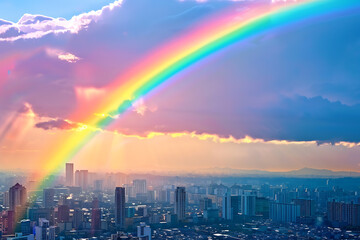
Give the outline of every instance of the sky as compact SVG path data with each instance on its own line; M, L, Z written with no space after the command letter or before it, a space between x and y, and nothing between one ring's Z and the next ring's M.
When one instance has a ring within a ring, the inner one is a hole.
M231 9L237 11L238 19L259 5L283 4L266 0L248 1L213 0L204 1L154 0L127 0L47 1L3 0L0 4L0 169L36 171L56 157L67 142L76 146L70 139L87 131L96 131L95 136L83 143L74 156L62 160L75 163L78 168L107 171L191 173L209 171L216 168L253 169L284 171L306 167L360 171L360 33L357 28L360 23L360 8L328 14L262 33L223 49L189 67L135 102L127 112L118 117L104 129L92 129L84 116L104 115L94 107L114 92L114 86L125 85L128 69L140 72L147 66L142 59L158 53L163 46L181 39L194 29L204 27L218 15Z

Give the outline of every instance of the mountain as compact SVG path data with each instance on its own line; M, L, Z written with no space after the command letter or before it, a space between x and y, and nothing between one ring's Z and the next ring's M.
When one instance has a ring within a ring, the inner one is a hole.
M360 172L342 171L334 171L326 169L319 169L309 168L305 167L305 168L283 172L276 172L260 170L246 170L242 169L222 168L210 168L200 170L192 174L218 175L216 176L222 175L233 176L256 177L306 177L311 178L311 177L315 178L319 177L323 178L327 177L331 178L338 177L360 177Z
M287 174L295 176L317 176L332 177L336 176L337 177L360 177L360 172L353 172L347 171L349 172L343 171L334 171L326 169L321 169L305 168L301 168L303 169L295 170L287 172Z

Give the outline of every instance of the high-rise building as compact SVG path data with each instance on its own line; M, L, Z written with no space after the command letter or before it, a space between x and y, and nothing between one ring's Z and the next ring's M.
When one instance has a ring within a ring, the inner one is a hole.
M141 225L137 226L137 236L139 239L140 240L151 240L151 230L150 226L148 226L144 223L146 222L140 222L140 224Z
M88 186L88 170L76 170L75 175L75 185L80 187L83 189L81 190L86 190Z
M94 183L94 187L95 191L102 191L103 189L103 180L95 180Z
M233 220L237 220L239 216L239 214L241 211L241 196L231 196L231 206L232 218Z
M12 234L14 233L15 225L15 212L13 210L10 210L6 211L6 216L2 216L3 224L3 229L5 234Z
M49 208L54 207L55 203L54 200L55 190L51 188L48 188L43 190L43 205L45 208Z
M23 219L22 221L21 219L20 227L22 235L28 235L32 233L31 225L31 221L28 219Z
M117 227L120 228L124 228L125 226L125 188L121 187L116 187L115 192L115 222Z
M212 222L213 221L217 221L219 217L219 209L217 208L209 208L205 210L204 211L203 215L205 220L208 221Z
M124 186L127 199L132 198L136 196L135 194L134 187L130 184L124 184L126 185L122 185Z
M56 227L54 226L50 226L48 229L48 240L55 240L56 238Z
M298 218L300 215L300 206L293 203L286 203L270 202L269 206L270 206L269 210L270 214L270 219L271 219L276 222L283 222L287 223L292 222L296 222Z
M139 194L143 194L147 193L147 187L146 180L144 179L137 179L133 180L133 185L135 193L135 197L136 196Z
M315 209L314 202L315 201L308 199L294 199L293 201L295 204L300 206L300 217L303 218L311 218L314 216L315 212L314 207Z
M178 217L178 220L181 221L185 219L185 212L186 198L186 194L185 187L177 187L175 191L175 213Z
M73 186L74 176L74 164L72 163L66 163L66 186Z
M232 220L233 218L233 213L231 205L231 194L232 193L228 192L224 195L222 202L222 218L226 220Z
M91 214L91 229L97 231L97 230L101 230L101 209L97 208L93 208L95 209L92 209Z
M21 207L25 206L27 199L27 193L26 188L18 183L17 182L14 186L9 189L9 209L15 211L17 206L21 206Z
M158 190L157 199L159 202L166 202L167 199L166 194L166 190Z
M29 208L28 211L28 216L31 221L36 222L39 226L39 222L38 222L40 218L44 218L49 220L49 224L53 225L55 223L54 218L55 218L54 209L52 208L39 208L35 207L33 208Z
M94 209L99 208L99 199L96 197L95 197L92 202L92 208Z
M59 205L58 208L58 222L63 222L61 223L69 222L70 216L70 209L68 205Z
M36 226L35 228L35 232L36 240L55 240L55 227L49 225L49 221L45 219L41 218L39 220L39 226Z
M258 216L262 216L264 218L269 218L269 199L264 197L257 197L256 200L256 207L255 214Z
M74 211L72 220L73 222L73 226L76 230L81 229L82 229L84 220L84 212L79 208L75 208Z
M200 200L200 210L204 211L205 210L211 208L212 208L212 199L206 197L201 199Z
M99 202L98 198L95 197L92 202L91 222L91 229L95 231L100 230L101 228L101 209L99 207Z
M327 203L327 213L328 219L333 225L337 225L350 226L359 227L360 225L360 204L356 204L352 202L348 203L343 202L339 202L334 200Z
M243 215L250 216L255 216L256 210L256 194L254 191L250 190L245 190L241 195L241 206L240 210Z
M4 207L9 207L9 191L5 191L3 197L3 203Z

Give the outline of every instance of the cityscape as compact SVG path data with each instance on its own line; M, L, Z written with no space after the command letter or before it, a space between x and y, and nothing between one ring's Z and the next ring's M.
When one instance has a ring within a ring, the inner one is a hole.
M360 0L47 0L0 0L0 240L317 240L360 239Z
M131 175L120 173L97 173L86 170L76 170L74 163L66 163L65 174L58 176L52 186L41 191L33 188L35 183L31 181L24 182L27 176L3 174L0 179L0 203L1 217L0 226L2 238L11 239L50 239L147 239L270 239L358 239L360 235L360 213L359 178L314 176L310 177L258 177L224 176L220 177L202 176L181 176Z

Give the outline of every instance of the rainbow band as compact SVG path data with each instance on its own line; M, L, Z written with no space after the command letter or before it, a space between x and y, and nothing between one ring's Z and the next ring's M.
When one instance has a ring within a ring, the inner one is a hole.
M215 19L215 22L221 22L214 27L209 26L209 30L197 29L202 34L195 34L194 39L190 36L184 36L187 42L177 46L180 47L170 54L168 53L155 53L153 57L155 61L144 61L150 65L142 64L146 67L138 74L135 69L115 80L114 84L115 88L102 105L98 107L96 113L105 113L103 117L95 116L93 114L88 118L84 119L84 123L94 127L103 129L110 125L115 119L110 116L120 115L124 113L132 107L133 103L142 97L144 97L177 74L203 59L231 45L248 39L271 30L311 18L318 17L328 14L341 12L353 9L359 10L360 5L360 1L356 0L309 0L298 3L293 3L289 5L259 7L260 10L256 11L245 19L237 22L233 18L229 18L228 11L222 19ZM47 165L44 170L45 175L53 174L59 171L64 163L72 159L99 131L87 130L78 132L68 139L62 144L56 146L57 150L50 157ZM42 181L39 187L40 190L46 186L47 181ZM166 51L171 48L164 48Z

